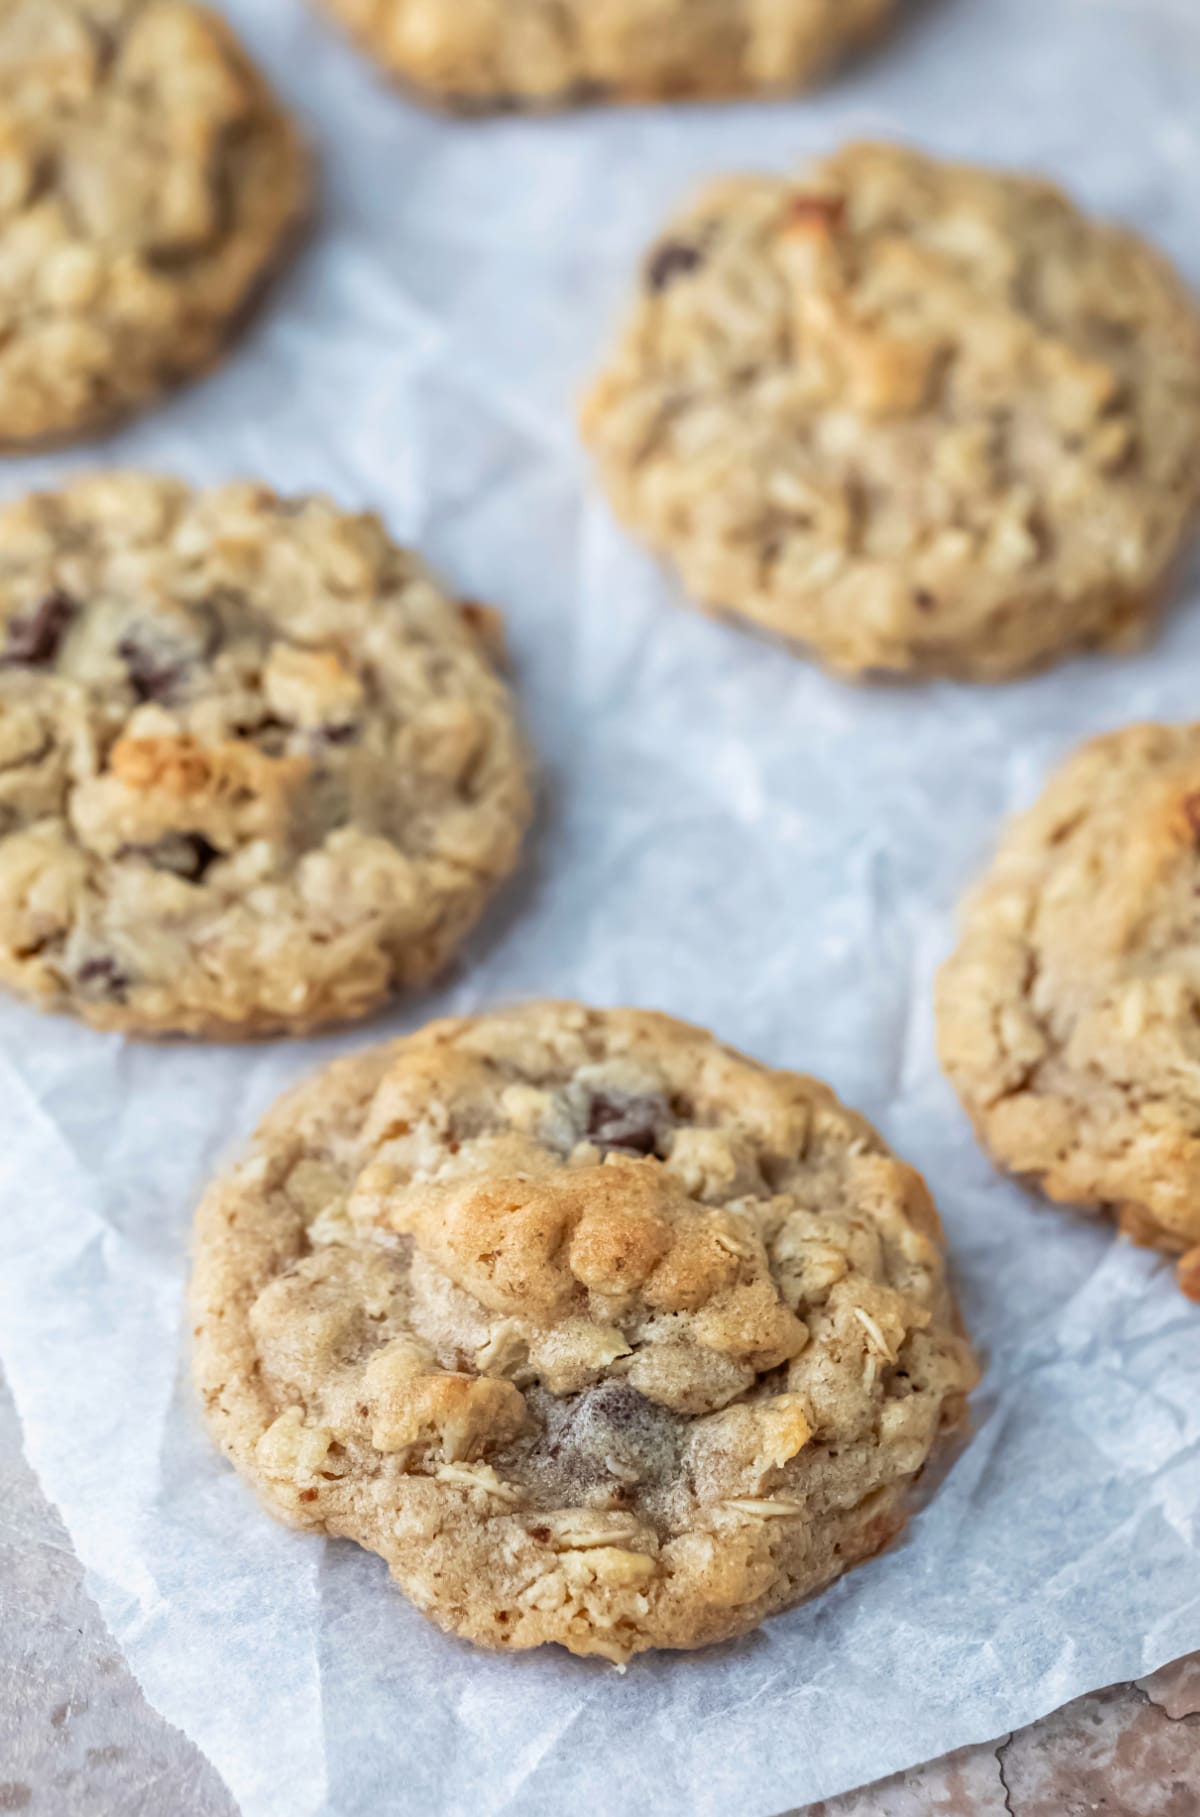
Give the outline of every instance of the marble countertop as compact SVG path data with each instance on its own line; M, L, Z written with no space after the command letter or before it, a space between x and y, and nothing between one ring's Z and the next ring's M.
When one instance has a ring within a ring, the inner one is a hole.
M22 1456L19 1426L11 1400L0 1379L0 1813L23 1812L32 1817L237 1817L237 1806L218 1775L190 1741L148 1706L88 1595L65 1531ZM1034 1726L801 1812L793 1817L1099 1817L1200 1817L1200 1659L1199 1653L1146 1679L1088 1695Z

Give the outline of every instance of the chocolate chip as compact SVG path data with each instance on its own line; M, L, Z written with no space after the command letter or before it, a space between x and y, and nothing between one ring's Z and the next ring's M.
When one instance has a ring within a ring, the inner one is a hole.
M262 717L252 722L244 721L237 723L233 728L235 736L251 741L263 752L272 756L283 755L295 726L270 713L264 713Z
M354 742L358 736L358 726L352 723L346 723L321 727L316 736L319 742L327 745L342 746Z
M80 986L91 987L88 993L117 999L122 999L131 981L112 956L96 956L85 961L77 970L76 979Z
M118 642L117 652L126 667L130 684L139 703L151 701L167 703L176 690L184 672L184 665L176 661L165 660L161 654L155 652L132 636L125 636Z
M645 283L652 292L660 292L666 289L678 278L695 270L702 263L702 254L699 248L685 242L668 240L661 243L650 255L645 270Z
M644 1431L648 1424L660 1423L665 1411L624 1381L607 1381L583 1393L574 1410L573 1417L575 1424L602 1425L607 1433Z
M548 1434L548 1454L575 1487L631 1479L642 1480L662 1473L670 1462L679 1438L679 1423L669 1411L648 1399L623 1380L608 1380L553 1408L554 1427Z
M76 601L61 588L54 588L44 596L30 612L17 615L8 622L6 643L0 660L6 666L30 665L35 666L50 664L57 655L65 632L78 609Z
M187 868L180 867L182 874L195 881L200 880L214 862L224 855L202 834L179 835L180 856L186 857Z
M591 1099L588 1110L587 1135L597 1147L620 1149L648 1156L656 1153L659 1127L670 1118L668 1108L663 1098L597 1093Z
M167 871L193 882L199 882L212 864L223 855L202 833L169 833L150 845L126 844L118 850L118 858L134 857L143 859L157 869Z
M923 612L930 612L935 610L938 602L936 596L928 590L923 588L914 589L913 599L917 609Z
M1184 814L1195 840L1200 844L1200 792L1193 792L1183 798L1183 808Z
M127 631L117 643L117 655L125 666L130 684L139 703L170 704L196 663L211 660L221 643L221 624L216 608L206 601L190 607L185 624L165 625L150 620Z

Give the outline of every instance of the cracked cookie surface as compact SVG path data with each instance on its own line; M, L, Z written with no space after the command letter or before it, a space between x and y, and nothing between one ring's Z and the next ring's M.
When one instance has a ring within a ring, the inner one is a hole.
M509 696L491 661L492 614L447 600L417 558L394 545L374 517L348 515L316 496L286 501L251 483L195 492L172 479L102 473L0 509L0 982L47 1008L69 1010L102 1029L229 1036L295 1031L368 1013L396 989L427 980L458 946L517 857L531 802L525 762Z
M961 945L943 969L937 988L941 1059L987 1148L999 1163L1036 1181L1055 1201L1113 1211L1122 1229L1135 1240L1182 1256L1178 1276L1185 1293L1200 1299L1200 887L1200 725L1134 725L1083 745L1052 778L1037 805L1010 826L987 875L965 907Z
M214 362L304 217L309 189L307 160L296 131L222 20L187 0L0 0L0 446L63 440L105 425Z
M392 74L442 103L465 108L552 107L587 101L633 101L795 90L816 80L834 63L877 33L894 11L894 0L323 0L325 5Z
M440 1625L490 1647L523 1648L551 1642L620 1662L649 1647L693 1647L744 1633L886 1545L904 1525L907 1492L943 1432L958 1423L976 1372L948 1297L938 1218L922 1181L820 1083L758 1065L697 1029L657 1014L540 1003L431 1025L414 1035L337 1062L284 1098L265 1121L247 1158L211 1187L198 1212L194 1277L195 1371L212 1434L276 1515L293 1524L351 1538L383 1555L407 1595Z
M697 603L751 619L851 678L878 671L994 680L1031 670L1078 647L1128 644L1148 622L1195 521L1200 484L1200 315L1167 263L1131 233L1084 217L1060 192L1038 180L948 164L899 146L854 144L796 177L735 177L712 184L668 228L645 263L639 300L615 352L585 401L582 426L618 515L674 566Z

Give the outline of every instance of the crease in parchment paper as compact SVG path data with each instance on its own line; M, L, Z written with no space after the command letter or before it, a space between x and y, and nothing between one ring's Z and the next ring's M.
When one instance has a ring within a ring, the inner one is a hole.
M929 992L961 891L985 856L1002 813L1032 798L1048 765L1080 737L1137 716L1194 717L1200 648L1200 572L1194 567L1160 639L1131 659L1078 661L1011 688L847 689L763 641L684 609L671 582L612 525L574 443L573 398L622 307L639 252L678 197L712 171L785 167L849 134L897 134L945 153L1049 170L1094 206L1142 225L1200 282L1194 201L1200 182L1200 16L1178 0L927 0L877 53L813 98L764 106L590 113L551 120L441 121L398 97L298 0L227 0L226 8L320 144L325 201L313 240L222 370L99 447L3 464L3 496L104 461L174 470L200 482L247 474L379 509L464 592L503 607L544 786L539 835L528 862L449 983L361 1031L246 1049L127 1045L9 1003L0 1008L0 1349L33 1463L87 1569L89 1587L151 1701L214 1761L248 1817L368 1817L385 1808L436 1817L542 1817L579 1807L594 1817L764 1817L1020 1726L1088 1689L1143 1674L1200 1645L1198 1328L1163 1259L1116 1243L1102 1220L1045 1208L993 1172L936 1066ZM935 1475L905 1542L749 1640L692 1657L650 1656L625 1674L553 1653L497 1659L441 1635L394 1593L381 1562L353 1547L290 1534L268 1519L202 1433L189 1384L183 1289L191 1211L202 1187L284 1085L335 1053L448 1012L535 993L658 1006L706 1024L754 1054L824 1076L929 1177L944 1218L966 1319L987 1364L971 1440Z

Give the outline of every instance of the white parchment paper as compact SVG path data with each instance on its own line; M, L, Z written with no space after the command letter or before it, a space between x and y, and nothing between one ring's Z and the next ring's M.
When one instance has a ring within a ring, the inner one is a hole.
M1151 651L1131 661L1084 660L1022 685L852 691L750 636L683 610L664 578L610 524L573 443L571 401L621 305L635 256L675 199L707 171L786 166L850 133L901 134L944 152L1048 169L1096 206L1142 224L1200 280L1200 8L1187 0L925 0L881 53L815 99L781 105L466 124L435 120L394 96L296 0L226 0L238 23L321 144L326 201L316 238L226 369L104 446L99 458L173 469L200 481L247 473L378 507L461 587L505 607L544 780L545 813L527 865L452 983L365 1034L242 1050L128 1045L6 1004L0 1012L0 1345L33 1461L89 1571L89 1586L152 1701L208 1753L250 1817L374 1817L375 1812L766 1816L1023 1724L1078 1694L1200 1647L1200 1321L1158 1258L1115 1243L1100 1222L1046 1210L995 1175L977 1150L933 1057L929 986L961 887L985 856L1001 813L1032 796L1048 764L1080 736L1138 715L1195 717L1200 656L1200 574ZM338 1049L440 1012L538 992L658 1006L703 1022L760 1056L822 1074L928 1174L945 1215L969 1325L988 1363L972 1440L900 1547L748 1641L694 1657L650 1657L626 1674L554 1654L496 1660L443 1637L407 1607L373 1557L278 1529L207 1444L188 1385L181 1299L191 1210L206 1176L241 1143L280 1087ZM95 450L0 467L4 495L97 460Z

